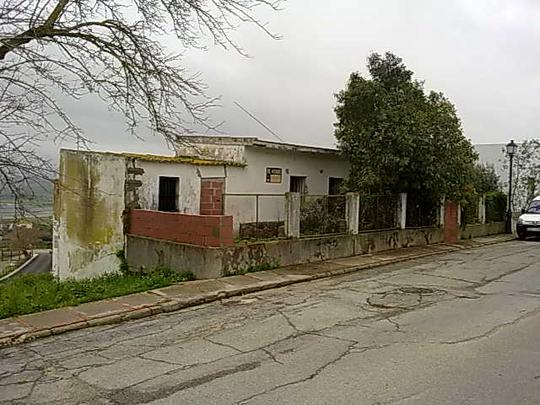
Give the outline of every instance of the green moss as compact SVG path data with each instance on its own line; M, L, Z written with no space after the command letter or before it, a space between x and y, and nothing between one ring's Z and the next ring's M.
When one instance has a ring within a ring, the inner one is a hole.
M62 192L63 198L58 214L64 214L67 234L70 239L77 241L83 245L104 245L110 242L114 234L114 225L117 219L111 209L111 203L107 201L106 196L99 188L101 165L90 155L64 154L62 165L63 173L63 183L60 187L65 188Z
M237 275L242 275L250 273L256 273L258 272L272 270L280 267L280 265L278 261L274 259L270 260L272 261L261 263L256 265L250 266L244 269L237 270L234 274L230 274L230 276Z

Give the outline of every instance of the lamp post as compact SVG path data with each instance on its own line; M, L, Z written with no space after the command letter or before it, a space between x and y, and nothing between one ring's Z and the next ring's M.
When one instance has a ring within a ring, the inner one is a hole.
M509 157L509 182L508 197L508 201L506 219L506 233L512 233L512 226L511 228L512 220L512 211L511 207L512 203L512 187L513 165L513 158L517 152L518 146L512 139L506 146L506 151Z

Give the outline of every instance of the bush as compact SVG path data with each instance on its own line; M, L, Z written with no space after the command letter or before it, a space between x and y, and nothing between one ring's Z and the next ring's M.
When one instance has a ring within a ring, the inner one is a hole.
M176 283L195 279L191 272L178 273L169 269L160 268L149 272L124 274L111 274L92 279L76 281L72 280L59 282L50 274L26 275L8 280L0 284L0 319L12 316L25 314L62 307L135 293L166 286Z
M500 192L494 192L486 194L486 222L504 222L505 218L507 206L507 194Z

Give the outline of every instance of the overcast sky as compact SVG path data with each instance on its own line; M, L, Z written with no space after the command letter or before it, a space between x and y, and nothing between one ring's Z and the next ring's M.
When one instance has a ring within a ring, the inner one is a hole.
M226 121L220 130L228 134L272 139L271 135L233 104L236 100L263 121L287 142L326 146L333 146L334 99L333 94L343 88L351 71L365 72L366 58L370 52L392 52L403 58L405 63L425 84L426 88L441 91L456 105L467 137L475 143L498 143L540 136L539 104L540 76L540 1L536 0L329 0L288 0L279 14L265 11L259 14L282 39L276 42L253 28L242 28L233 36L252 57L245 58L234 52L211 47L208 51L188 51L185 61L192 72L200 72L208 85L210 94L222 97L222 107L211 111L214 122ZM125 131L121 117L110 113L97 100L70 104L70 112L96 143L93 149L128 150L152 153L163 151L160 139L149 137L145 142L135 141Z

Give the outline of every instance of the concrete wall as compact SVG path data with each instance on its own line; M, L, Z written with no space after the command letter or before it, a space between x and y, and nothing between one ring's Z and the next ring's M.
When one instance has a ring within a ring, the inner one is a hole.
M60 155L60 172L55 191L53 231L53 273L61 279L74 278L78 279L91 277L118 270L119 262L115 255L117 251L124 247L122 214L124 210L124 191L126 167L125 158L110 154L101 154L88 152L61 150Z
M241 245L228 248L206 248L128 235L127 257L129 265L136 269L156 267L160 265L179 270L190 270L199 278L212 278L235 274L254 266L271 263L286 266L340 258L410 246L419 246L442 242L442 230L438 228L421 228L367 233L305 239L283 240L270 242Z
M126 257L130 266L134 269L138 270L151 269L158 267L166 267L179 272L184 271L192 271L198 279L217 278L222 276L222 272L221 268L222 264L222 248L208 248L192 245L176 243L143 237L139 236L127 235L127 240Z
M462 240L491 235L500 234L505 232L505 222L493 222L495 223L479 224L474 224L466 225L460 229L460 239Z

